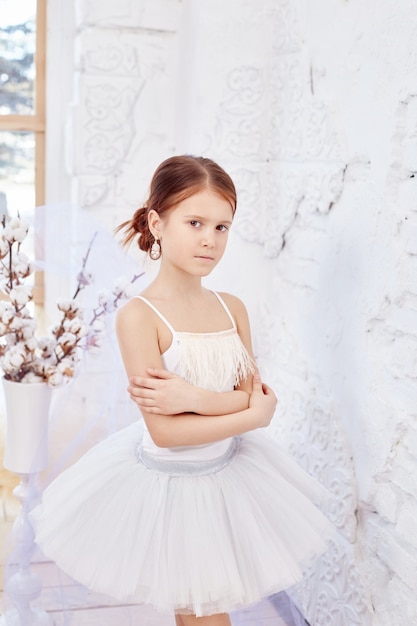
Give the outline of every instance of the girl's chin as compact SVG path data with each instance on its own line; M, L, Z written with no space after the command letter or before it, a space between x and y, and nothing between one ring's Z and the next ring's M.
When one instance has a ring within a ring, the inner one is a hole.
M215 268L211 267L207 267L206 269L202 269L198 272L194 272L196 273L194 275L202 277L208 276L213 270Z

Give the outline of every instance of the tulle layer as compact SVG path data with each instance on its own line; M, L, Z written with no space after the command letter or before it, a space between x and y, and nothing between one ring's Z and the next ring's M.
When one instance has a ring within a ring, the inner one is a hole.
M326 540L333 531L332 525L312 503L326 497L327 492L301 469L263 430L242 435L229 461L217 471L174 475L145 465L138 458L137 450L141 435L141 423L135 423L95 446L79 461L55 480L45 491L42 504L31 513L37 541L43 552L72 577L91 589L123 601L150 604L162 612L194 613L199 616L239 609L293 585L301 579L303 566L326 549Z

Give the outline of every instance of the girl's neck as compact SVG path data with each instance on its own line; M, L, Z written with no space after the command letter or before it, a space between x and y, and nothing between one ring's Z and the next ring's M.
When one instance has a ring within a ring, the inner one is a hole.
M178 272L166 271L162 266L156 277L149 287L156 297L160 297L167 300L175 298L180 298L188 300L195 300L200 298L206 291L201 282L201 277Z

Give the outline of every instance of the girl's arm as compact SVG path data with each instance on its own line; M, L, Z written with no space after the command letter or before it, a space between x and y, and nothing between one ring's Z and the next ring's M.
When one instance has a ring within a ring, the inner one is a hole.
M166 370L149 368L146 377L134 376L130 378L128 390L132 399L140 409L145 409L148 413L173 414L179 414L185 412L189 412L206 415L228 414L246 409L249 405L250 394L243 390L238 390L220 393L193 386L181 377Z
M212 442L268 425L273 415L276 404L276 398L272 391L256 379L249 406L241 410L226 414L219 412L215 415L202 416L191 413L171 414L153 414L143 408L142 413L151 436L155 443L161 447L196 445ZM132 299L119 309L116 319L116 329L122 356L129 378L134 374L145 375L148 368L162 369L162 362L159 349L157 323L151 309L138 299Z
M160 447L170 447L199 445L221 440L262 427L268 426L273 416L276 404L276 397L270 388L260 382L260 378L256 375L253 382L253 391L250 402L250 406L242 411L219 416L202 416L197 414L183 413L175 416L156 414L151 415L144 411L142 413L151 436L156 445Z
M173 414L191 412L206 415L228 414L241 411L248 408L252 384L252 376L242 382L235 391L225 392L219 392L209 391L192 385L179 376L162 369L149 368L144 376L134 376L130 378L128 390L132 399L140 409L145 409L148 413ZM229 294L221 294L232 313L240 336L249 354L255 363L252 349L249 322L245 307L239 299Z

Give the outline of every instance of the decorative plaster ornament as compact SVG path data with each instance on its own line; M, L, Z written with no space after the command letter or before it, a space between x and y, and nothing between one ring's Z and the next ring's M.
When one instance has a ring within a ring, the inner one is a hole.
M155 239L150 251L150 258L153 260L158 260L161 256L161 247L158 239Z

